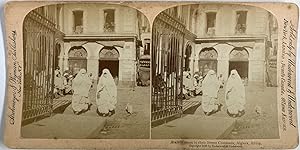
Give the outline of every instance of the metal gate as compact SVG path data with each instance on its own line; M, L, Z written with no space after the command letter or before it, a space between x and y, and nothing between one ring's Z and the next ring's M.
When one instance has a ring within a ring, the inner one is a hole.
M167 12L161 12L156 18L153 24L152 37L152 61L151 65L152 73L152 86L151 90L152 95L151 102L151 117L152 123L159 121L164 120L175 115L182 113L182 78L183 58L184 34L185 26L182 20L172 16L172 14Z
M22 114L22 123L27 120L35 118L52 112L52 105L53 101L52 97L53 93L54 68L55 36L55 24L34 10L29 13L25 18L23 26L23 35L24 41L23 45L24 59L24 96Z

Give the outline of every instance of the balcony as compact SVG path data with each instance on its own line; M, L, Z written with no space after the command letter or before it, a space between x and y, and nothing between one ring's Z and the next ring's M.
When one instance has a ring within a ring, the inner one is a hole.
M235 33L238 34L245 34L246 32L246 24L237 24L235 29Z
M83 32L83 26L81 25L79 26L77 26L73 28L73 33L76 34L82 34Z
M104 32L107 32L105 33L110 32L115 32L115 26L114 22L110 22L112 23L105 23L104 26Z
M215 27L209 27L207 30L207 35L210 36L214 36L215 34Z

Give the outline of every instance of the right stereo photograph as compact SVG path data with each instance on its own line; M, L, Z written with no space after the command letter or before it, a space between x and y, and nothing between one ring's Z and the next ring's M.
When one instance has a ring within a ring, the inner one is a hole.
M151 68L152 77L151 98L151 139L279 139L277 89L278 84L277 76L278 27L276 18L271 13L264 9L252 6L235 4L222 4L216 3L206 4L181 5L167 9L157 15L153 23L152 33Z

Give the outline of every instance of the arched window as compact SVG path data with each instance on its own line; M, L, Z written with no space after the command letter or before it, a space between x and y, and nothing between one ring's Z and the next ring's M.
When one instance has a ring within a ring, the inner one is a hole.
M104 48L100 51L99 56L100 60L117 60L119 59L119 55L118 51L114 48Z
M73 73L71 74L76 74L78 73L80 69L87 69L87 52L84 48L80 46L75 46L77 47L72 47L69 52L68 54L69 58L69 70Z
M210 47L211 48L205 48L200 51L199 58L199 64L198 62L199 68L199 73L203 75L201 76L205 76L209 70L215 70L213 71L217 72L217 60L218 54L216 50L214 48Z
M244 48L234 48L231 52L229 57L230 59L230 61L248 61L249 55L246 49Z

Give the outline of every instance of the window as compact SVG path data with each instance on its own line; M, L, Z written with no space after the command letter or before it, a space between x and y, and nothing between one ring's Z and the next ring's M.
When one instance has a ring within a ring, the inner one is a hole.
M83 33L83 11L73 11L74 23L73 30L75 34L79 34Z
M104 32L114 32L115 30L115 10L111 9L106 9L108 10L104 10Z
M145 39L144 50L144 55L150 55L150 39Z
M210 12L206 13L206 18L207 22L206 27L206 31L207 35L215 35L216 18L216 12Z
M247 15L247 11L237 11L236 16L236 25L235 32L239 34L247 32L246 31L246 25Z

